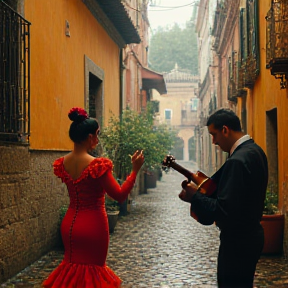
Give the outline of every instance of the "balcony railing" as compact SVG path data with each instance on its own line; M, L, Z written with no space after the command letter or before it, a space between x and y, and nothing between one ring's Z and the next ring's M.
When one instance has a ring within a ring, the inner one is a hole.
M247 91L245 88L245 66L241 66L241 64L242 63L238 62L236 64L236 74L237 96L240 97L244 95L246 95Z
M208 112L210 116L213 112L215 112L217 108L217 99L215 94L214 97L213 95L209 102L209 108Z
M247 57L243 68L245 69L244 79L245 87L249 88L253 88L255 82L259 74L259 69L257 64L257 60L254 56L253 54L249 54L248 57Z
M237 93L236 84L234 80L232 79L230 79L228 85L228 100L229 100L233 102L237 102L237 97L236 99Z
M271 73L276 79L280 79L280 88L282 89L286 88L287 84L288 66L288 43L287 39L288 31L288 0L273 0L272 5L266 17L267 22L266 23L266 67L270 69Z
M228 6L225 1L217 1L215 14L214 21L213 29L211 32L211 33L214 37L213 49L218 49L221 37L221 33L223 33L223 30L227 16L227 12Z
M181 126L195 126L197 125L199 121L197 117L197 111L182 110L181 113L182 114L181 121Z
M237 102L237 97L240 97L244 95L246 83L245 78L247 71L245 65L241 65L239 61L238 60L239 55L240 54L235 51L233 51L231 57L229 57L229 80L227 89L228 96L228 100L235 102Z
M245 8L241 8L239 17L240 21L239 27L240 31L240 46L239 53L237 61L238 61L237 67L238 79L236 79L238 97L246 94L246 88L252 89L259 75L260 69L260 64L259 41L258 12L259 0L246 0Z
M206 126L208 118L208 116L204 116L203 112L202 111L199 118L199 123L201 128L202 127Z
M21 142L28 143L29 139L30 123L30 109L29 111L30 102L30 23L2 1L0 1L0 74L0 141L17 142Z

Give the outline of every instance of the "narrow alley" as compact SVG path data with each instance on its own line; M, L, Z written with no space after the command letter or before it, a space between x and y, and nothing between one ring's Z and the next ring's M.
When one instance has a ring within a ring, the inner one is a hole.
M180 184L184 177L175 171L171 170L167 174L163 173L162 181L157 182L157 188L148 190L147 194L135 197L131 208L131 212L128 216L119 218L115 231L110 237L110 245L107 264L123 279L124 288L159 287L165 288L182 287L199 287L203 288L216 287L216 264L219 239L219 232L215 226L202 226L189 216L189 205L179 200ZM31 288L41 287L41 283L60 262L62 258L62 252L52 251L2 285L1 288ZM259 262L255 279L255 287L288 287L288 275L287 260L280 256L263 256ZM196 167L187 162L181 162L183 166L190 170L195 171Z

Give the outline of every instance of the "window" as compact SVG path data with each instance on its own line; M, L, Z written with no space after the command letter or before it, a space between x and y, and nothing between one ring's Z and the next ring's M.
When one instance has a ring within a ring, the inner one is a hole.
M30 23L14 11L6 4L0 0L0 20L1 18L0 32L1 45L0 62L0 141L17 142L28 142L29 138L29 124L30 112L29 108L30 100L30 49L29 45L30 37Z
M199 99L197 98L193 98L195 99L191 99L190 102L190 111L197 111L198 103Z
M182 110L181 113L182 119L187 119L187 110Z
M171 120L172 116L172 110L170 109L165 109L165 120Z

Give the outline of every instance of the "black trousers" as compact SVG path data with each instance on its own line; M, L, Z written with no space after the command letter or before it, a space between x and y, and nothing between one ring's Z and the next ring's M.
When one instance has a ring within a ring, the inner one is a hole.
M255 273L257 263L261 255L264 243L264 233L263 228L260 226L254 229L246 231L241 230L241 231L230 230L221 231L220 238L220 244L218 257L217 274L218 287L225 288L230 288L234 287L241 288L253 288L254 275Z

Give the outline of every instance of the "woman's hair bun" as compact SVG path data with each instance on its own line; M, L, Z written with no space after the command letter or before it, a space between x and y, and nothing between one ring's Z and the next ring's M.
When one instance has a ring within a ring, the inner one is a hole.
M71 121L79 123L83 122L85 119L89 118L88 114L87 113L83 108L75 107L69 111L68 116Z

